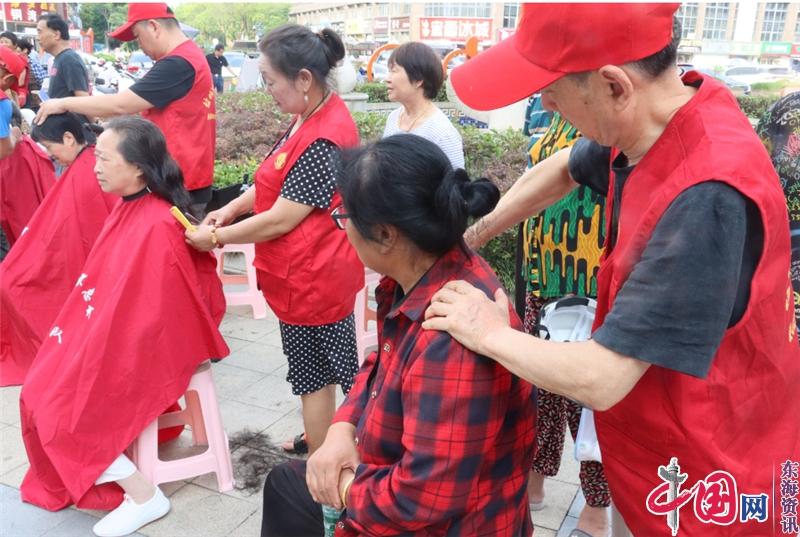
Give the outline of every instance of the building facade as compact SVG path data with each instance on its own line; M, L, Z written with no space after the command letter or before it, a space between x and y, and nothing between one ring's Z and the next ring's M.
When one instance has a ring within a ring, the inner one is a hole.
M426 42L435 48L450 49L463 43L471 36L476 36L483 47L489 46L512 34L516 26L519 13L519 3L461 2L431 2L421 3L383 2L325 2L294 3L290 11L290 20L317 30L327 26L340 33L350 48L363 43L364 48L390 42L400 43L413 40Z
M682 5L678 13L683 28L681 45L679 51L681 60L701 66L713 67L717 65L724 65L735 57L749 62L789 64L790 58L800 58L800 2L741 2L737 3L721 2L708 3L688 2Z
M290 11L290 20L317 29L331 27L342 35L349 48L366 52L388 42L422 41L442 50L455 48L471 36L477 37L482 47L490 46L513 34L521 12L520 2L332 2L324 3L309 2L294 4ZM760 63L788 63L791 56L800 59L800 1L788 2L685 2L677 13L682 25L681 61L710 66L727 63L732 57Z

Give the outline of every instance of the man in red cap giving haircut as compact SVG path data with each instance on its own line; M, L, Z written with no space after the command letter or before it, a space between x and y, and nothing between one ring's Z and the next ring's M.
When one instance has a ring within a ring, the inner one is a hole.
M75 97L47 100L41 107L36 120L40 125L48 115L71 111L91 117L104 117L140 113L159 127L166 137L169 151L183 171L185 186L192 198L192 212L199 216L210 199L216 134L215 96L210 71L204 55L200 48L183 33L173 12L165 3L129 3L127 22L108 35L122 41L137 40L140 48L156 62L148 73L127 90L116 94Z
M541 90L545 108L558 112L588 138L542 162L524 174L509 196L467 232L470 244L478 244L559 199L580 183L607 195L607 242L598 277L598 304L592 339L581 343L559 343L539 339L509 328L506 296L499 291L493 301L464 281L448 282L434 298L426 314L425 328L445 330L470 349L493 359L534 384L594 408L604 467L616 508L633 535L761 535L780 521L780 472L800 459L800 397L800 358L789 277L790 241L785 199L768 156L730 92L715 80L690 70L681 78L675 64L679 31L672 30L676 4L636 4L526 4L517 33L453 71L452 81L457 94L469 107L484 110L508 105Z

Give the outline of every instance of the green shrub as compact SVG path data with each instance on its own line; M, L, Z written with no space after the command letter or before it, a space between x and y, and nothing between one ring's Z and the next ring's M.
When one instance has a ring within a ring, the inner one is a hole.
M382 137L386 121L388 116L384 114L365 112L353 112L353 117L358 129L360 137L362 143L370 143L376 141Z
M767 82L755 83L751 85L751 90L755 92L770 92L779 93L786 87L792 84L794 82L790 80L778 80L771 82Z
M102 52L96 52L95 51L94 56L99 59L102 59L108 62L112 62L112 63L116 61L116 57L113 53L104 52L100 51Z
M471 177L488 176L504 194L525 170L527 160L527 152L528 138L518 130L506 129L501 131L493 130L484 130L471 126L457 126L463 141L466 168Z
M495 183L503 195L526 169L528 138L518 130L510 129L499 131L494 130L486 131L471 126L459 127L463 140L467 172L473 177L487 177ZM487 243L479 252L494 270L505 288L513 299L515 286L517 226L514 226Z
M354 91L367 94L369 103L389 102L387 85L383 82L366 82L360 84L355 87Z
M745 114L746 115L751 118L758 119L777 101L777 97L767 96L741 96L737 98L740 107Z
M244 175L247 174L252 183L254 174L260 162L258 159L253 157L242 161L224 161L216 160L214 164L214 181L213 186L219 188L242 183Z
M367 82L357 85L354 91L368 94L368 103L378 103L389 102L388 93L388 89L385 82ZM436 102L448 102L445 84L443 84L434 100Z
M490 241L479 250L480 255L485 259L495 272L511 298L513 300L515 290L516 254L517 230L518 226L513 226L512 228L499 235Z
M263 158L289 125L290 116L280 112L269 95L261 91L244 93L225 93L217 98L217 137L215 157L219 162L238 162L256 158Z

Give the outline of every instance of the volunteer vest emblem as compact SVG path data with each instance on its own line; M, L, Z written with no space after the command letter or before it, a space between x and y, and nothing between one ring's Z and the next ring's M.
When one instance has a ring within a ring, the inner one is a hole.
M275 165L275 169L278 170L282 169L285 165L287 158L287 154L285 153L280 153L276 158L274 165Z

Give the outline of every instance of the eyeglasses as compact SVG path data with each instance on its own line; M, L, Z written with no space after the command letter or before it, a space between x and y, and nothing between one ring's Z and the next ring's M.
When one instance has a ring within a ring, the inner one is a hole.
M351 217L345 212L344 206L340 205L335 208L331 211L331 216L336 226L341 230L345 230L346 221Z

